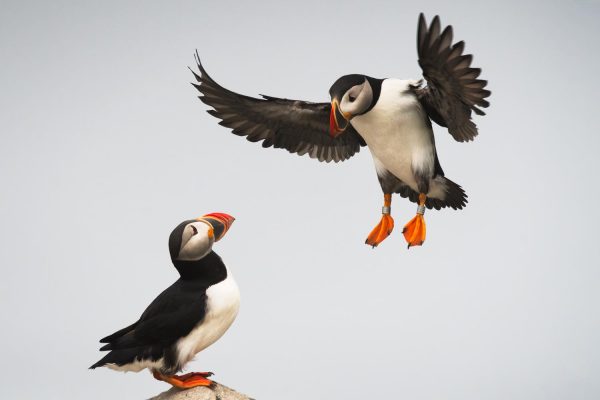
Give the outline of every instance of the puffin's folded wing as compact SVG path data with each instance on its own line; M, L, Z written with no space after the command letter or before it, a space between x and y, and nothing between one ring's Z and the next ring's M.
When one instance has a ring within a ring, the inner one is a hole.
M471 121L471 110L480 116L485 114L479 107L487 108L490 104L485 99L492 93L484 88L488 85L486 80L477 79L481 72L480 68L471 68L472 55L463 55L464 41L452 44L453 35L452 26L448 26L441 32L439 16L435 16L428 29L423 13L419 18L417 43L419 63L423 71L423 75L427 81L427 86L422 88L416 88L417 95L432 120L442 126L447 127L452 136L459 142L470 141L478 134L476 125Z
M120 331L110 336L117 336L101 349L102 351L135 348L143 346L168 345L189 334L196 325L204 319L205 313L206 296L196 294L182 290L175 284L159 295L145 311L136 323L121 335L117 335Z
M333 138L329 135L329 119L331 108L330 103L315 103L264 96L260 99L238 94L222 87L209 76L197 56L197 64L201 75L193 72L198 84L193 84L202 95L198 98L214 109L207 112L221 120L220 124L231 129L235 135L244 136L251 142L262 142L262 147L284 148L290 152L302 155L306 154L312 158L327 162L333 161L337 162L346 160L359 151L366 144L350 125L344 134Z
M139 322L140 321L138 321L133 324L114 333L105 337L100 340L100 343L109 343L113 342L119 338L123 336L132 331Z

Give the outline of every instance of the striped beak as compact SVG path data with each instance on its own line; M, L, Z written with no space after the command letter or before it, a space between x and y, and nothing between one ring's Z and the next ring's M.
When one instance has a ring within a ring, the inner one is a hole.
M223 213L210 213L196 219L206 223L212 227L212 233L214 236L215 242L220 240L226 233L235 220L235 218L227 214Z
M333 138L337 137L340 134L345 131L349 124L349 122L352 117L351 113L343 113L339 108L338 99L334 98L331 103L330 120L330 136ZM343 125L340 124L340 121L343 121Z

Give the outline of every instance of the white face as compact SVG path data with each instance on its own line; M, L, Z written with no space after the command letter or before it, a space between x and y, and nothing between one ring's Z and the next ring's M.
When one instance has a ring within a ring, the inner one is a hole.
M368 80L365 80L362 84L356 85L349 89L343 96L339 105L340 111L344 114L350 114L351 116L355 116L361 114L369 108L373 99L373 92Z
M215 240L214 237L213 228L206 223L201 221L197 221L187 225L184 229L182 236L182 245L177 259L184 261L196 261L207 255L211 250Z

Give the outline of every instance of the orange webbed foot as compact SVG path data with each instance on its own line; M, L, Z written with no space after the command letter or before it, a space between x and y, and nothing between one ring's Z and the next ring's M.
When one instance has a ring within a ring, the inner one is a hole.
M187 389L199 386L209 386L213 385L213 381L206 378L214 374L211 372L192 372L181 376L175 375L170 376L164 375L156 371L153 371L153 375L155 379L163 381L168 383L176 387L183 389Z
M408 249L412 246L420 246L424 243L426 236L426 227L424 218L422 214L418 214L405 225L403 230L403 234L408 244Z
M375 248L377 246L390 235L394 227L394 221L390 214L391 210L391 193L384 193L384 204L382 210L382 217L380 221L377 226L373 229L366 239L365 243Z
M420 194L419 199L419 205L416 216L412 219L404 226L403 233L404 237L408 244L408 249L412 246L420 246L424 243L426 236L426 226L424 218L426 196L424 194Z
M184 380L195 377L200 377L207 378L215 374L212 372L191 372L183 375L179 375L178 378Z
M394 221L392 217L388 214L383 214L381 219L377 226L371 231L367 238L365 242L368 245L372 246L373 248L377 246L390 235L394 227Z

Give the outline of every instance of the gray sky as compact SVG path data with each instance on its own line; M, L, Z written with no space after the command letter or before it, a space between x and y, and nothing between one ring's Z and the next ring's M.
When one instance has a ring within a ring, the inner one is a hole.
M168 388L145 372L134 374L85 369L99 358L97 339L134 321L153 298L178 277L168 257L167 237L178 222L216 210L236 216L236 224L215 248L235 274L243 295L239 319L222 339L197 357L189 369L215 371L217 380L260 399L305 399L317 391L318 398L481 399L596 399L600 397L600 313L598 223L598 139L599 2L389 2L340 1L252 2L28 2L3 0L0 15L0 138L0 269L0 313L3 362L0 367L0 399L48 398L146 398ZM414 215L415 205L394 196L393 213L398 229L374 251L362 243L378 220L382 198L370 156L366 150L344 164L329 165L246 142L218 125L196 98L189 70L197 47L209 73L224 86L249 95L264 94L326 102L330 83L345 73L362 73L377 77L420 77L414 42L419 11L455 26L455 38L465 40L493 93L488 116L476 119L481 134L474 143L458 144L442 128L435 131L438 149L446 175L466 188L470 202L464 211L427 212L428 236L425 247L407 250L399 228Z

